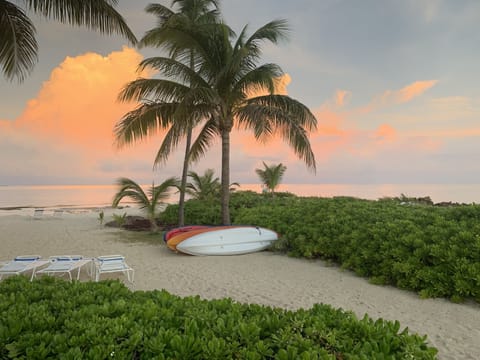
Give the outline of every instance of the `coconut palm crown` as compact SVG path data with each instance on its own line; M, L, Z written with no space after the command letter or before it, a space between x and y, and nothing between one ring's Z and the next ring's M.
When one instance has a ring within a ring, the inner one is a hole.
M0 64L3 73L7 80L11 81L16 79L21 82L32 70L38 59L38 46L35 35L37 30L30 18L26 15L26 11L31 11L38 15L72 25L84 26L105 34L119 34L134 44L138 41L127 25L123 17L115 10L118 0L23 0L24 8L19 7L11 1L0 0Z
M149 219L152 231L157 231L158 227L156 221L158 215L158 211L159 204L163 203L163 201L167 200L170 194L170 189L178 187L178 180L172 176L156 187L153 183L146 193L139 184L132 180L127 178L120 178L116 181L119 188L113 199L112 207L116 208L122 199L126 197L131 199L145 212Z
M266 42L276 43L285 38L288 32L287 22L283 20L275 20L264 25L248 37L246 26L235 41L225 26L210 27L208 32L176 34L177 44L176 53L180 54L182 49L194 49L194 70L185 64L185 60L161 57L147 59L142 62L141 67L150 67L161 71L163 79L141 79L127 85L119 97L124 100L136 100L151 99L148 119L134 127L127 121L121 122L116 129L123 139L148 136L151 132L166 122L174 122L178 119L177 114L186 111L202 124L198 136L190 149L190 159L194 161L199 160L213 144L217 138L221 139L222 164L221 183L221 196L222 224L230 224L229 202L230 170L230 135L234 127L251 130L256 139L262 141L277 135L289 144L297 155L310 169L315 170L315 159L308 137L308 132L316 128L316 118L305 105L286 95L275 94L275 83L284 73L278 65L270 63L258 65L262 54L261 45ZM169 141L170 150L178 144L179 138L185 134L178 128ZM267 95L251 96L252 93L266 93Z

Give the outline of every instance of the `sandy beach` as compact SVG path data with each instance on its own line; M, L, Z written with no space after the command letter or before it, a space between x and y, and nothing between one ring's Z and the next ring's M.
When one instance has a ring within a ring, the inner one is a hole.
M171 293L183 296L198 295L207 299L229 297L241 302L256 303L291 309L308 308L315 303L323 303L353 311L361 318L366 312L373 319L381 318L400 321L402 328L408 327L411 331L428 336L428 342L439 349L439 359L480 359L480 305L471 303L455 304L443 299L420 299L416 294L390 287L377 286L348 272L321 262L296 259L268 252L226 257L198 257L176 254L167 249L160 236L130 232L105 227L99 224L98 212L91 210L64 211L61 215L45 214L38 219L33 218L33 209L28 210L4 212L0 218L0 261L7 261L18 255L37 254L47 258L52 255L77 254L94 257L99 255L118 254L125 255L128 263L135 269L135 284L130 287L136 290L165 289ZM113 213L122 214L126 211L106 209L105 220L110 222ZM137 209L128 209L127 213L136 213Z

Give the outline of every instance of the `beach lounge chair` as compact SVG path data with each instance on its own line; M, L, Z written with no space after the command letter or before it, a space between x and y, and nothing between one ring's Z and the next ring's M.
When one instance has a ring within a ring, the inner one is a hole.
M121 255L108 255L104 256L100 256L95 259L95 281L99 281L101 274L108 273L114 273L121 272L126 275L129 282L133 284L134 278L134 269L127 265L125 261L125 257Z
M24 255L22 256L16 256L13 260L8 262L1 267L0 268L0 281L4 275L18 275L32 271L30 281L34 278L36 270L44 265L48 264L49 260L42 260L39 255Z
M93 258L85 258L80 255L58 255L56 256L51 256L47 267L40 270L36 272L35 276L39 274L55 275L56 274L63 275L68 274L70 281L72 281L72 274L76 269L76 279L79 280L80 276L81 269L85 266L87 266L87 272L91 278L93 274L92 267L88 267L87 265L92 265Z
M53 215L51 216L56 217L61 217L63 214L63 209L54 209Z
M33 217L34 219L38 219L42 218L42 217L44 213L44 209L42 208L36 208L35 210L34 208L34 213Z

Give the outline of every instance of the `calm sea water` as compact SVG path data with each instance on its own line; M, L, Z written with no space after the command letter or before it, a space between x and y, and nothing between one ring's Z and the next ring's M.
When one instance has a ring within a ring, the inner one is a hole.
M344 196L351 196L366 199L374 199L404 195L411 197L417 197L430 196L434 202L450 201L464 203L480 203L480 184L371 184L281 184L278 191L287 191L303 196L319 196L323 197ZM50 186L0 186L0 208L19 207L99 207L109 206L117 189L115 185L54 185ZM261 184L242 184L239 190L251 190L261 192ZM170 202L177 201L178 195L172 194Z

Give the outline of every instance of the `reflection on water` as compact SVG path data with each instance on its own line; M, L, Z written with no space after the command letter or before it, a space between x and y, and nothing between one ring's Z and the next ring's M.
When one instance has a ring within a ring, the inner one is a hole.
M287 191L302 196L317 196L321 197L350 196L367 199L378 199L384 197L392 197L404 194L410 197L419 197L430 196L434 202L448 201L466 203L480 203L480 184L281 184L276 191ZM0 208L11 207L100 207L109 206L117 189L116 185L53 185L49 186L0 186ZM241 184L240 190L250 190L261 193L261 184ZM178 194L172 194L168 202L177 202ZM128 199L121 203L125 205L131 204ZM151 185L146 185L145 189Z

